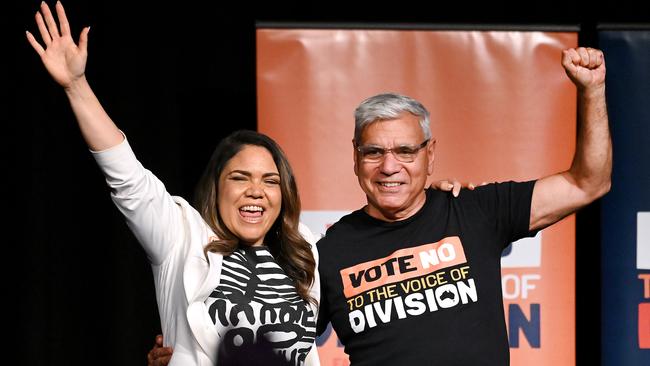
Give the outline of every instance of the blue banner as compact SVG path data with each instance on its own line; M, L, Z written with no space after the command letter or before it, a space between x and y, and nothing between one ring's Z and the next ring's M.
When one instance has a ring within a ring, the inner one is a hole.
M602 365L618 366L623 365L650 365L650 30L600 30L599 35L599 46L605 53L607 72L607 93L609 114L614 150L613 177L612 190L602 200Z

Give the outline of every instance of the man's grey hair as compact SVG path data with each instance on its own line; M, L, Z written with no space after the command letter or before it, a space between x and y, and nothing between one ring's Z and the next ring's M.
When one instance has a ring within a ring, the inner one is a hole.
M368 98L361 103L355 110L355 121L354 144L359 145L361 141L361 136L364 129L369 125L377 121L390 120L398 118L403 112L408 112L418 117L420 125L426 139L430 139L431 135L429 113L425 107L418 101L410 97L394 93L383 93Z

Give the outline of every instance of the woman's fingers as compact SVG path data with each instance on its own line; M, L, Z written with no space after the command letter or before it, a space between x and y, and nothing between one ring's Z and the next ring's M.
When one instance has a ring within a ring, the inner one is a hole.
M473 190L478 187L488 184L488 182L484 181L481 184L477 185L472 182L469 182L465 185L455 178L449 178L449 179L437 181L431 184L431 188L437 189L443 191L449 192L450 190L454 197L458 197L462 188L467 188Z
M457 197L462 187L462 185L458 180L454 178L449 178L451 179L442 180L438 181L433 184L432 183L432 187L437 187L437 189L444 191L451 191L454 196Z
M61 30L61 36L69 36L71 35L69 23L66 16L63 6L60 1L57 1L56 6L55 6Z
M441 181L434 182L431 186L431 188L440 189L438 190L447 191L451 191L454 187L454 185L448 180L439 180Z
M45 52L44 48L40 45L32 34L28 31L26 31L26 34L28 41L38 54L40 56L42 56Z
M52 42L52 39L49 33L45 24L42 16L40 12L36 12L35 17L36 22L40 33L44 43L47 48Z
M459 194L462 187L462 183L455 179L453 181L453 186L452 193L454 197L458 197Z
M88 36L90 28L91 27L85 27L82 31L79 38L79 42L78 46L81 52L85 54L87 52Z
M43 1L41 4L41 11L46 25L50 35L52 39L60 37L59 31L55 20L50 10L48 5Z

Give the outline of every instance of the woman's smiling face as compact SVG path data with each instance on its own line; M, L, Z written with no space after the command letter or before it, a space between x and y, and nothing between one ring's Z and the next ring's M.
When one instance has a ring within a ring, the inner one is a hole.
M222 171L219 180L218 204L219 214L223 222L230 231L239 238L242 244L254 246L263 244L266 235L278 217L281 209L282 199L279 171L270 152L263 147L252 145L245 145L242 150L230 159Z

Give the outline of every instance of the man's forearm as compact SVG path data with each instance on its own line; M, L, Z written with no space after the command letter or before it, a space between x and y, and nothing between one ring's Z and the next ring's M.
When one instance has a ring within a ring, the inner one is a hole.
M608 192L611 184L612 158L612 146L608 123L608 117L606 103L605 88L604 83L602 86L587 88L578 91L578 122L576 152L569 172L575 180L577 186L594 199L599 197Z

